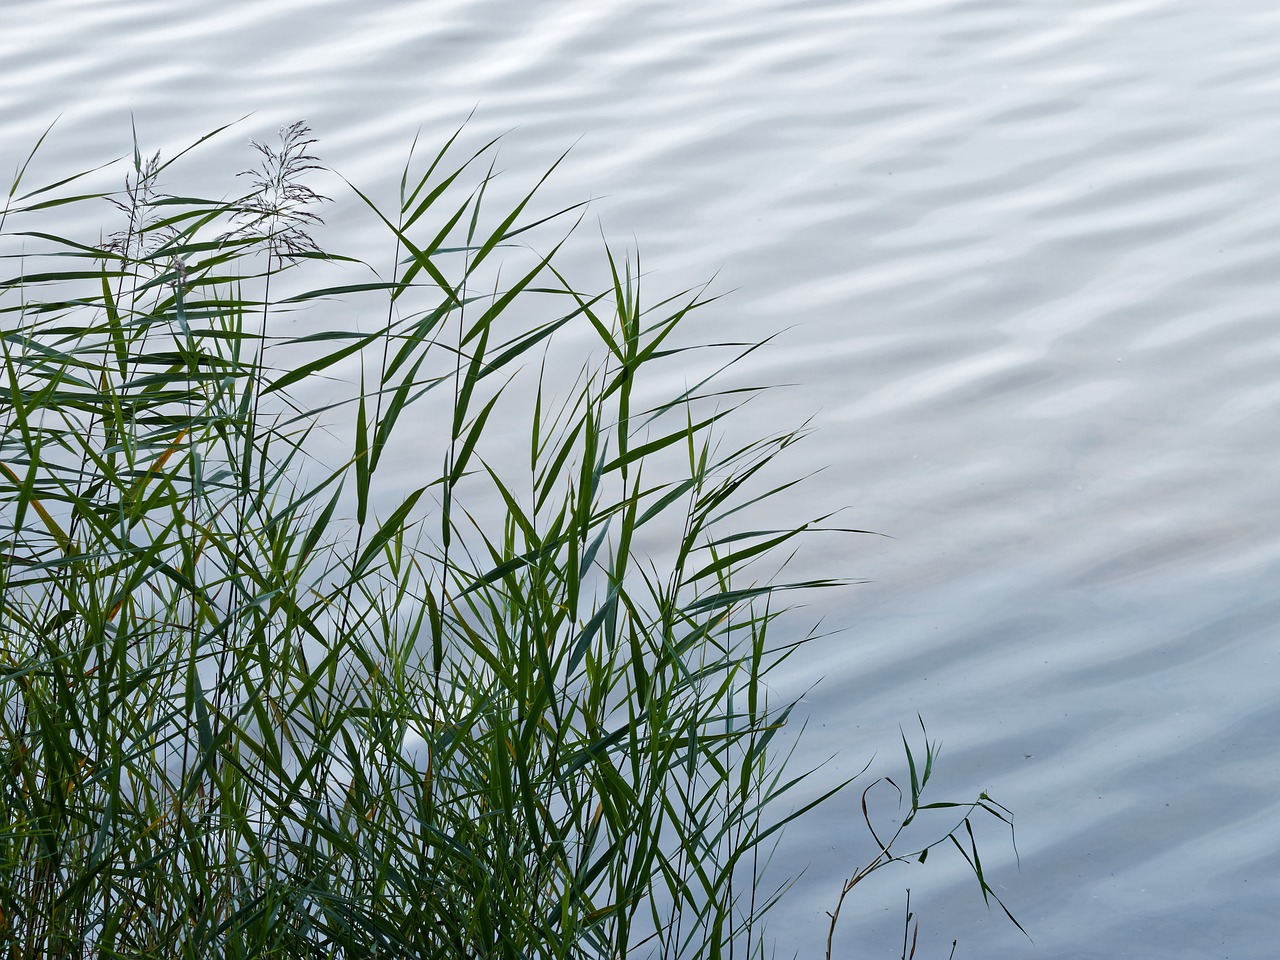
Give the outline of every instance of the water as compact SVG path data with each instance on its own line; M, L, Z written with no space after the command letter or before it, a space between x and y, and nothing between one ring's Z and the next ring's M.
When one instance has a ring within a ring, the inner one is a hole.
M598 198L591 211L612 239L639 242L654 289L673 291L718 273L716 289L736 291L704 317L708 333L750 338L788 330L747 372L794 385L755 415L779 430L817 411L818 435L794 461L796 471L830 467L810 482L804 505L850 506L843 519L893 537L815 540L801 571L867 576L875 582L821 599L805 613L842 628L789 676L797 690L819 676L801 762L839 753L823 776L854 772L878 750L877 771L895 771L897 730L920 714L945 741L939 797L987 790L1018 813L1021 871L998 833L987 837L984 866L1035 941L1034 947L982 902L958 861L899 871L845 906L844 947L860 956L896 956L903 885L922 914L921 954L987 957L1232 957L1269 955L1277 933L1280 709L1275 628L1280 554L1277 283L1280 241L1280 9L1266 0L968 0L627 2L392 1L360 8L339 2L5 0L0 12L0 139L9 164L61 113L46 164L70 170L128 151L131 110L144 143L171 148L249 112L230 145L306 116L328 161L357 183L391 188L415 130L432 147L475 107L474 139L510 130L501 155L513 191L577 141L551 188L548 202ZM838 882L860 832L850 799L789 834L784 867L811 867L772 926L782 955L819 956Z

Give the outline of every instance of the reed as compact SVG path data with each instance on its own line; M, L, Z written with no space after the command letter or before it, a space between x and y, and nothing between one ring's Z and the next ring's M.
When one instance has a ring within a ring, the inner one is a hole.
M409 158L394 205L351 193L386 234L383 268L317 246L323 199L308 182L319 166L307 127L295 123L259 155L231 201L167 194L176 166L135 148L123 192L86 191L87 173L29 188L30 155L14 176L0 221L6 269L0 307L0 945L10 957L559 957L761 955L763 918L785 886L765 886L762 869L781 828L831 794L791 803L804 774L783 774L777 739L793 705L769 700L767 678L803 640L772 638L786 592L835 584L773 580L776 560L823 520L784 529L740 529L736 518L792 486L761 484L769 463L801 437L797 430L726 446L718 424L753 394L704 381L655 401L654 374L683 354L673 334L708 300L700 290L648 304L633 265L604 250L605 290L582 294L559 271L559 223L574 214L531 215L533 192L494 216L485 203L490 145L456 163L457 135L424 162ZM558 334L594 341L574 379L539 373ZM59 236L38 228L52 211L95 226L87 235ZM726 345L726 366L756 345Z

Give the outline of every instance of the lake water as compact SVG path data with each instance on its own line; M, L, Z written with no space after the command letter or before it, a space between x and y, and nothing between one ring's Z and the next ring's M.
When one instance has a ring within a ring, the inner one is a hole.
M468 137L510 131L500 154L513 191L577 142L549 189L552 202L599 198L591 210L609 237L642 249L650 289L672 292L711 277L728 296L703 314L708 335L749 339L787 330L748 370L754 378L791 385L754 414L775 430L815 415L816 434L794 460L795 472L827 469L809 482L803 508L848 506L843 521L891 536L814 540L798 571L865 577L874 582L818 598L796 619L838 629L786 678L799 690L818 678L799 762L836 757L822 775L899 771L898 729L921 715L945 744L936 799L987 791L1017 812L1020 871L998 832L986 838L984 867L1036 944L986 909L958 857L893 872L846 906L842 943L848 957L898 956L903 886L922 915L921 955L958 957L1183 958L1272 956L1280 929L1280 456L1280 7L1271 0L726 0L548 0L225 1L5 0L0 5L0 159L7 171L59 113L45 165L75 169L129 151L131 110L143 143L169 149L250 112L223 143L266 138L281 124L308 117L326 161L357 183L391 188L415 131L432 147L477 107ZM859 831L852 797L788 834L781 865L809 870L772 921L780 955L821 956L826 918Z

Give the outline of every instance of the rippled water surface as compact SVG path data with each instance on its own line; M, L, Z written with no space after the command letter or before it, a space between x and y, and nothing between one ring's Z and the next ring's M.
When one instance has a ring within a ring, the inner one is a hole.
M639 243L653 287L672 292L713 275L727 296L703 316L709 335L748 339L787 329L749 373L792 385L755 415L779 430L816 413L817 434L795 461L796 472L829 467L810 482L805 505L848 506L848 522L892 537L815 540L803 570L871 578L872 583L818 599L805 613L839 629L787 678L799 689L818 677L800 762L839 753L824 775L852 773L878 750L877 769L893 771L898 730L921 714L944 742L942 794L991 793L1018 813L1020 866L995 834L984 866L1036 943L987 910L960 862L901 871L845 908L849 956L896 956L903 885L923 917L921 954L944 957L958 935L958 957L1137 958L1270 957L1280 930L1280 659L1276 636L1280 572L1280 7L1271 0L710 0L706 2L439 0L428 2L4 0L0 7L0 158L8 169L60 113L45 163L70 171L130 150L130 111L144 143L171 148L250 112L228 145L306 116L328 162L357 183L391 186L415 131L432 147L477 107L469 136L511 131L500 154L514 190L577 142L550 188L552 201L600 197L591 210L611 238ZM781 955L817 956L857 824L851 800L790 833L783 866L810 869L773 922Z

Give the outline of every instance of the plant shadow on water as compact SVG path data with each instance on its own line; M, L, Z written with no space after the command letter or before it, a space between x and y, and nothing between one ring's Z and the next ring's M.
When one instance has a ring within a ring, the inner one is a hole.
M783 827L847 785L792 803L807 774L786 773L776 737L795 705L770 703L765 679L806 641L771 638L784 595L838 581L783 582L762 568L828 519L781 529L741 530L732 521L794 486L760 483L800 431L724 445L718 424L757 391L718 388L714 376L655 402L645 376L685 352L673 334L708 299L698 290L642 307L639 271L606 248L604 292L583 294L557 269L561 235L540 255L531 240L575 213L527 214L536 188L495 218L485 206L493 143L453 164L459 132L423 164L409 157L394 208L351 192L387 234L387 270L317 247L322 197L306 181L320 166L308 128L299 122L259 152L242 196L214 201L163 192L174 163L135 150L123 192L86 191L88 172L29 189L33 150L14 177L0 222L4 258L0 465L0 943L12 957L572 957L764 955L764 918L789 884L768 884L764 869ZM926 739L922 763L908 745L909 811L884 843L862 803L877 853L842 886L830 929L848 892L870 873L951 842L967 857L985 897L995 900L973 843L972 815L1010 816L985 795L968 804L923 803L937 748ZM560 330L594 338L598 357L567 380L533 374ZM26 228L43 214L87 209L93 223L114 203L117 229L101 242ZM958 816L953 828L906 855L893 850L906 826L928 809ZM434 430L436 467L414 463L409 492L388 493L405 475L400 436ZM299 333L284 318L302 309L336 317L381 316L372 329L340 320ZM525 424L521 468L490 455L490 439ZM315 459L316 438L344 437L337 464ZM719 344L730 365L758 344ZM661 532L662 564L639 548Z

